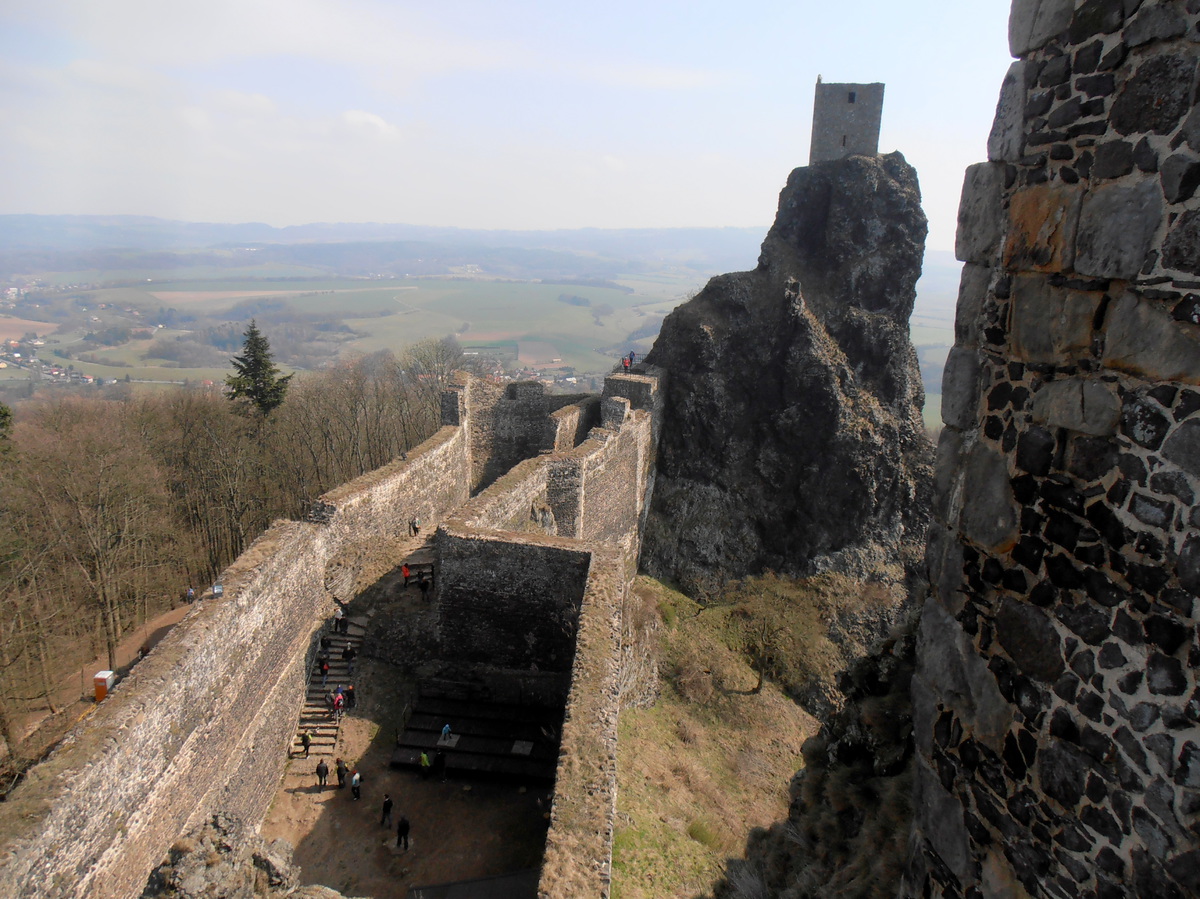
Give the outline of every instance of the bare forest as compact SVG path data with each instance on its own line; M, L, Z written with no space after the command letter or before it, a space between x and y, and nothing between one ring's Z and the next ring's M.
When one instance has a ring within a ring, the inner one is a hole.
M2 793L20 770L45 748L34 739L23 745L29 723L61 712L63 684L90 659L107 657L109 668L117 669L117 646L153 618L185 601L189 585L201 592L276 518L303 518L312 501L331 488L386 463L429 437L439 426L440 393L463 360L454 342L431 340L410 347L401 359L384 351L314 373L300 373L290 382L285 401L267 415L234 401L219 389L172 391L138 396L118 388L88 396L33 398L9 410L0 405L0 736L4 741Z

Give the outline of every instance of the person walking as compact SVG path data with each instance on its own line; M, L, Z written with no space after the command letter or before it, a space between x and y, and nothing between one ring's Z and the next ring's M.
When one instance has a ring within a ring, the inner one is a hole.
M392 822L392 817L393 801L389 794L385 793L382 806L381 825L390 829Z
M356 657L356 652L348 640L342 652L342 659L347 663L349 676L353 676L354 672L354 664Z
M323 788L327 785L327 781L329 772L329 768L325 760L323 758L316 768L316 773L319 787Z
M307 759L309 756L311 744L311 734L306 730L301 733L301 744L304 754L303 758Z
M338 781L338 788L341 789L345 786L346 776L348 772L348 768L342 758L338 757L335 763L336 774Z
M355 802L361 798L361 776L358 770L356 768L351 777L351 784L352 798Z
M333 632L338 633L341 628L341 623L344 618L344 612L340 605L335 610L333 617Z
M407 562L402 565L401 571L403 578L403 586L407 588L411 574L411 570Z
M345 696L341 691L335 694L333 702L334 714L335 721L339 721L342 716L345 705Z
M422 779L428 779L431 769L431 763L427 752L423 751L420 753L419 762L421 775Z
M397 829L397 844L398 849L402 846L404 851L408 851L409 845L410 821L403 815L401 815L398 822Z
M347 687L344 693L345 699L345 708L348 710L356 707L356 697L354 685L350 683Z

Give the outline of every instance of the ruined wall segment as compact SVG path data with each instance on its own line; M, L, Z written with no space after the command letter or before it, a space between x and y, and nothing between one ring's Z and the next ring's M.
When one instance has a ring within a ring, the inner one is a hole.
M928 561L933 591L922 616L918 674L913 683L914 733L918 751L913 842L905 896L1200 896L1200 664L1200 505L1200 110L1197 106L1200 5L1194 2L1015 0L1009 24L1014 61L1002 86L986 162L968 169L963 189L956 251L963 265L954 348L947 363Z
M569 671L573 660L576 631L590 559L588 550L558 538L491 534L486 531L444 528L438 533L437 550L439 563L438 608L440 641L443 656L465 664L480 663L502 668Z
M280 523L265 534L225 574L226 600L205 602L169 634L46 764L37 768L12 796L13 809L35 818L5 825L6 836L13 838L0 865L0 894L13 897L110 899L140 894L147 874L177 835L201 822L216 805L253 820L264 815L278 783L303 689L309 636L327 601L322 585L324 545L318 525Z
M277 522L222 574L223 599L206 598L155 649L46 763L35 768L0 810L0 834L6 843L0 863L0 895L44 899L109 899L140 894L147 875L174 839L220 809L254 825L263 818L278 783L304 694L312 636L357 579L355 548L402 535L414 513L433 526L466 499L468 463L466 428L446 426L407 457L325 494L313 507L310 522ZM453 416L460 409L453 396L443 409Z

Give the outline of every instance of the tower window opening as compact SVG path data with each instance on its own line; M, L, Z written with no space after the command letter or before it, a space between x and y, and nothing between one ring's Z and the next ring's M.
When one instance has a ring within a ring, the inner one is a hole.
M852 104L856 102L856 92L850 91L848 97L848 102Z

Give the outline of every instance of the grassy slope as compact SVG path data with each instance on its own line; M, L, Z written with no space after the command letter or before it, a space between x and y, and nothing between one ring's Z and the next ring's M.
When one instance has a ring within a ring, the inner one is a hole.
M710 890L730 855L742 855L746 833L787 816L786 785L800 764L800 747L816 730L816 722L768 680L759 694L751 692L759 679L742 655L728 647L728 615L721 611L700 612L696 603L648 578L639 578L638 589L657 596L661 619L662 696L652 708L625 710L620 718L618 820L613 863L613 899L690 897Z

